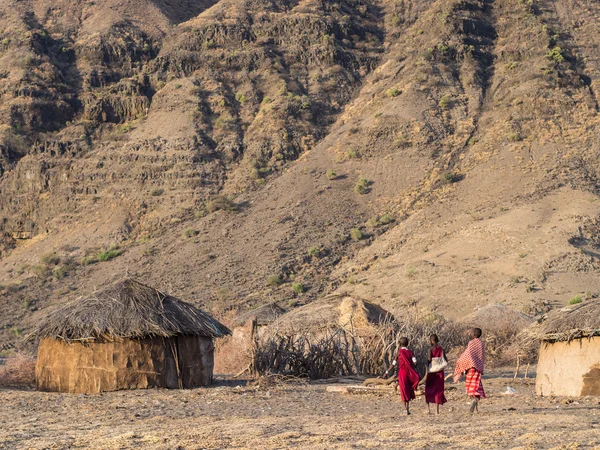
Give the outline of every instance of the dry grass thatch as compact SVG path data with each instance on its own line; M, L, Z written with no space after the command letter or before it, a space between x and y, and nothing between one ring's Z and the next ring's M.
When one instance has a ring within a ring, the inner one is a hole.
M286 312L284 309L275 302L267 304L241 314L234 320L234 326L243 326L250 320L256 319L257 326L263 326L271 323Z
M553 311L543 316L538 323L533 325L526 333L533 338L548 342L559 342L582 338L589 338L595 336L600 336L600 299L590 299L578 304Z
M281 316L270 325L271 329L283 334L290 335L296 332L317 334L331 332L341 328L354 331L358 329L371 327L387 321L393 318L391 314L377 305L358 299L341 295L332 295L293 310Z
M189 304L132 279L125 279L87 297L70 302L49 315L31 335L40 338L56 338L68 341L92 341L111 340L118 338L170 337L180 335L189 335L215 338L230 334L230 330L212 317Z

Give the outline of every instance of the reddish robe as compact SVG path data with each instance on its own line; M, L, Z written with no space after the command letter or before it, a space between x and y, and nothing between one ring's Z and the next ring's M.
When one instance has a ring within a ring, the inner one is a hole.
M417 388L420 378L413 365L412 359L414 355L412 351L405 348L401 348L398 354L397 360L398 364L398 385L401 397L403 401L409 401L415 399L415 389Z
M425 385L425 397L427 403L443 404L447 402L444 393L444 372L442 369L441 371L427 374ZM438 345L431 351L431 357L434 358L443 356L442 346Z

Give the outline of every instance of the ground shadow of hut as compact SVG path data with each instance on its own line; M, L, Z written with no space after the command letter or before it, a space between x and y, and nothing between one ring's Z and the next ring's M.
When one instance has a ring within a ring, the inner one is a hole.
M600 396L600 300L592 299L576 305L551 312L544 316L540 322L531 327L531 335L541 341L536 380L536 391L537 395L578 396Z
M230 334L230 330L212 317L189 304L132 279L125 279L87 297L68 303L48 316L32 335L40 339L36 368L36 382L38 390L78 393L95 393L125 389L152 388L188 388L211 384L213 376L214 356L213 339Z

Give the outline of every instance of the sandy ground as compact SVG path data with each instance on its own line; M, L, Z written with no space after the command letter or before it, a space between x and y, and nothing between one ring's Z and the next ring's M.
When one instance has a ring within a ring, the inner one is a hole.
M427 415L424 400L415 400L411 417L401 416L399 399L393 395L356 394L350 395L327 392L325 386L302 383L255 385L220 380L214 387L192 390L159 390L116 392L95 396L59 394L0 388L0 449L7 449L227 449L283 449L287 448L334 449L400 448L407 449L441 448L460 449L500 448L513 449L600 449L600 398L565 399L539 398L534 395L533 380L514 380L496 375L483 381L490 397L481 404L479 415L469 416L462 385L446 393L449 400L439 417ZM502 395L508 385L516 389L517 395Z

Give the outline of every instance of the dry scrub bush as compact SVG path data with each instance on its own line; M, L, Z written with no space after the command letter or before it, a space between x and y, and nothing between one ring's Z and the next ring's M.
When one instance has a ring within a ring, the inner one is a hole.
M285 334L276 332L262 337L257 343L254 361L254 369L259 375L274 374L315 379L346 375L365 374L379 375L386 371L395 359L399 348L399 339L403 336L407 336L410 342L409 346L415 353L418 361L417 368L422 375L425 371L427 350L429 346L429 335L436 333L447 352L456 347L463 347L468 342L468 336L463 327L440 316L413 308L409 308L402 320L388 319L376 326L360 329L333 327L318 334L298 332Z
M11 355L5 359L3 364L0 358L0 386L21 387L30 387L35 385L35 362L34 358L18 353Z

